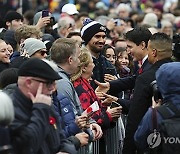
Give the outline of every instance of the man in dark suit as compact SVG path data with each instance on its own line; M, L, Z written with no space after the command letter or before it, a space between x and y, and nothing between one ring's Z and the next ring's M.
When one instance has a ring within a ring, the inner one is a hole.
M152 64L153 64L151 68L138 76L136 80L135 85L133 97L130 101L131 106L128 115L128 119L126 129L126 136L124 141L123 154L132 154L136 153L136 148L133 137L136 130L141 120L148 109L151 106L152 102L152 98L153 92L151 87L150 86L151 82L155 80L155 73L160 66L165 63L170 62L171 62L172 48L172 41L166 34L162 33L157 33L153 35L152 36L148 44L148 61ZM112 88L109 83L103 83L95 82L99 85L97 91L106 91L110 88ZM121 81L125 86L127 82L123 82L123 78ZM121 87L118 88L121 89ZM141 153L140 150L139 153Z
M151 68L137 77L135 84L134 93L133 97L131 101L131 104L128 115L128 119L126 129L126 135L125 139L124 144L123 154L132 154L136 152L136 149L133 137L136 130L142 118L148 109L152 104L152 100L153 92L151 86L150 87L151 82L155 80L155 73L159 67L163 64L171 61L172 49L172 41L166 34L162 33L155 33L150 39L148 45L148 61L152 64L153 64Z
M132 30L127 32L125 36L127 44L127 51L132 57L134 62L138 62L140 61L142 65L141 66L139 70L132 76L125 78L121 78L117 80L111 81L110 80L110 84L111 90L116 91L121 91L129 89L133 89L136 77L136 76L145 71L149 69L151 65L149 64L148 59L148 49L147 51L148 42L152 34L151 33L147 28L141 27L137 27Z
M148 59L148 49L147 51L148 42L150 38L152 35L150 31L146 28L142 27L137 27L132 30L127 32L125 36L127 44L127 51L132 57L134 62L142 61L141 62L141 67L134 75L123 78L118 78L120 79L114 80L103 84L108 88L104 88L99 91L104 90L102 91L106 92L110 89L111 94L116 94L122 91L124 91L135 88L134 87L136 78L139 74L144 72L150 68L151 64L149 64ZM130 101L119 98L118 101L121 105L123 108L123 113L127 113L129 109L130 103Z

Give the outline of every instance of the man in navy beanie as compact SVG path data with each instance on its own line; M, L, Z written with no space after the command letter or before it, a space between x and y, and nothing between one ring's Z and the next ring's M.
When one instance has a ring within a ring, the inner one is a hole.
M93 21L90 19L88 18L84 20L84 25L81 30L81 36L85 43L87 49L90 51L93 58L93 63L94 61L95 66L93 70L93 76L92 78L97 80L101 82L105 82L104 81L105 74L108 74L115 75L116 73L115 67L111 64L111 62L106 59L102 54L102 51L105 44L107 31L107 28L99 23L100 22ZM106 153L105 140L103 136L100 140L100 154L102 153ZM94 89L97 87L97 86L94 81L95 80L92 80L91 85ZM107 69L107 68L112 71L108 73ZM116 112L116 108L113 108L115 109L111 112Z
M104 75L106 74L110 74L110 72L107 72L106 68L110 68L112 71L112 75L116 74L116 71L113 65L102 55L102 51L105 44L107 31L107 28L98 22L92 20L88 18L84 20L84 25L81 30L81 36L84 41L85 45L89 51L90 51L93 58L93 61L95 65L93 72L93 79L95 79L101 82L104 82ZM97 87L93 80L91 84L94 89Z

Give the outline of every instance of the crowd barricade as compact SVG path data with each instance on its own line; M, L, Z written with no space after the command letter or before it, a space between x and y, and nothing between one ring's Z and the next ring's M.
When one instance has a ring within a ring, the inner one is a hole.
M99 154L99 140L96 141L91 143L90 143L86 146L80 148L78 152L78 154Z
M105 134L106 150L106 154L122 154L122 150L123 142L125 135L125 131L123 122L121 118L119 118L117 122L116 122L114 127L110 129L106 130ZM78 154L100 154L99 151L99 142L98 140L92 143L91 143L84 147L81 147L79 151L78 150Z

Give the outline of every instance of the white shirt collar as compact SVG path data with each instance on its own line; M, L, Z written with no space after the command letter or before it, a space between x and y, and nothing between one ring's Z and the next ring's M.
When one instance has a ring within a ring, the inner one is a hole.
M146 55L142 60L142 65L143 65L145 61L148 57L148 55Z

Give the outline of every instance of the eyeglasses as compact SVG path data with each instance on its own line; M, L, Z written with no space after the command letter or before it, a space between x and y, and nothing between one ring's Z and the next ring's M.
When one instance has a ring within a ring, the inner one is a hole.
M32 80L46 84L47 89L48 88L52 86L55 82L53 81L46 81L33 78L32 79Z

